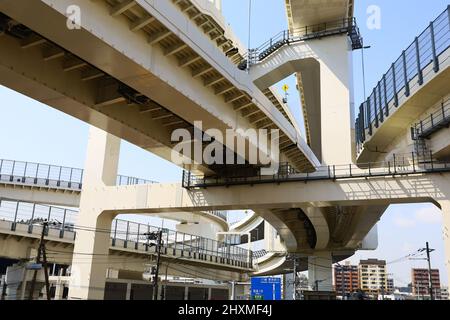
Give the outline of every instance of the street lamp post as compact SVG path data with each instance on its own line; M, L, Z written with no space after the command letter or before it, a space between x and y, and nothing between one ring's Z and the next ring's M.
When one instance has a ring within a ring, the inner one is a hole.
M250 68L250 60L252 55L251 44L251 16L252 4L252 0L249 0L248 7L248 44L247 63L247 72L249 72Z
M365 64L364 49L369 49L372 47L370 46L364 46L361 48L362 58L362 69L363 81L363 85L364 99L366 99L366 90L365 73Z

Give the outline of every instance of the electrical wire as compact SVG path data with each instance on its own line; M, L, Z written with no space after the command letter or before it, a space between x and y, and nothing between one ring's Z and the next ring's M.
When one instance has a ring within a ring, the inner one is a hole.
M419 252L419 250L417 250L407 255L397 259L387 262L386 265L398 263L402 262L406 262L407 261L411 258L423 255L424 254L423 252Z

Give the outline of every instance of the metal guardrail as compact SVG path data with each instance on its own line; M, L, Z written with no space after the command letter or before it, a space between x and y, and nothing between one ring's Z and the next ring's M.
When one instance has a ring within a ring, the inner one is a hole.
M82 169L38 163L12 160L0 159L0 181L11 182L58 188L65 188L75 190L81 190L84 170ZM118 175L116 183L120 185L152 184L158 182L132 177Z
M263 60L275 52L283 46L302 41L309 40L340 34L346 33L351 37L353 49L358 49L362 47L362 39L355 18L346 18L318 24L294 29L290 31L288 30L283 31L274 36L257 48L249 50L244 56L243 59L239 65L239 69L244 70L247 68L247 60L248 58L251 66Z
M269 253L265 250L263 249L258 251L253 251L253 259L258 259L263 257Z
M288 164L281 164L278 173L273 175L263 175L243 177L209 177L194 175L191 172L183 171L182 184L185 189L229 186L238 185L249 185L273 183L298 182L351 179L404 176L414 174L426 174L450 172L450 162L444 162L433 159L430 152L429 158L417 157L413 151L411 154L398 156L394 154L392 161L386 161L374 163L361 164L361 167L353 164L345 165L333 165L316 167L314 172L309 173L299 172Z
M215 240L141 223L117 219L113 220L111 230L94 230L85 226L77 226L76 221L79 212L74 210L24 202L5 200L0 200L0 221L11 221L11 231L16 231L19 225L26 225L29 234L33 234L33 228L45 221L50 221L49 229L57 230L60 238L71 237L75 240L77 230L104 232L111 232L111 246L142 251L148 251L152 248L146 235L153 232L163 231L162 253L175 255L177 252L186 257L244 268L252 268L253 252L248 250Z
M431 114L427 117L414 125L412 129L412 136L413 140L420 139L426 139L430 137L434 133L443 128L448 128L450 125L450 98L441 103L441 108L437 111Z
M228 219L227 215L227 211L220 211L217 210L213 211L207 211L207 213L209 213L213 215L222 219L223 220L227 221Z
M16 183L49 187L70 189L76 191L81 191L84 170L83 169L52 165L39 163L27 162L12 160L0 159L0 182ZM153 184L158 182L129 176L117 175L116 185L120 186L131 185L140 185ZM227 213L223 211L208 211L206 212L227 221Z
M413 91L417 91L424 83L424 79L431 72L438 73L443 62L440 58L443 53L445 53L450 46L450 4L446 10L437 17L410 45L391 66L378 83L367 100L360 105L359 110L359 114L356 120L355 128L358 153L360 152L367 137L373 135L373 127L378 128L391 115L395 112L400 100L405 97L409 97ZM431 69L424 74L426 68ZM432 64L433 68L428 68Z

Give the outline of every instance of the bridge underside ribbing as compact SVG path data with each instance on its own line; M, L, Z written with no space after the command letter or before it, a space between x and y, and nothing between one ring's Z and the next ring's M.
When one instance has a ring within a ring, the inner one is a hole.
M171 22L159 17L153 20L152 27L133 30L128 19L114 15L108 15L100 22L89 15L105 15L100 2L82 4L83 11L91 13L84 18L83 29L72 31L62 28L50 28L26 13L33 11L66 25L66 17L56 10L63 9L64 5L59 2L51 9L46 1L4 3L0 8L35 32L23 39L14 53L1 59L6 67L2 79L5 85L114 134L170 160L172 147L171 132L177 128L192 129L193 121L202 121L204 130L215 128L224 132L228 129L267 128L279 127L281 131L280 142L287 147L289 161L300 169L307 169L316 161L306 145L299 140L298 134L290 123L263 93L254 88L246 74L240 72L223 54L214 61L209 61L186 39L178 32L173 32ZM101 27L107 34L98 35L87 30L95 30L99 23L111 24L111 33ZM253 98L236 83L236 79L249 83ZM192 169L211 174L211 168L193 163ZM39 70L31 68L32 64L45 65L48 76L43 77ZM12 62L14 56L31 61L25 67ZM153 8L136 1L134 7L144 6L148 16ZM113 43L121 36L128 39L127 45ZM160 4L168 11L177 11L172 4ZM94 50L86 50L76 43L89 43ZM185 64L182 59L200 57L196 62ZM218 61L225 64L228 74L215 65ZM210 47L202 36L196 34L203 45ZM158 34L158 30L164 33L164 37L151 38ZM25 5L28 9L20 12L19 5ZM133 50L139 53L137 58L133 56ZM247 138L248 145L256 143ZM35 59L26 56L35 53ZM225 141L226 146L230 147L231 142ZM300 146L305 152L298 152ZM243 154L244 159L248 158L248 154ZM146 100L142 106L142 99ZM143 54L149 52L150 56Z

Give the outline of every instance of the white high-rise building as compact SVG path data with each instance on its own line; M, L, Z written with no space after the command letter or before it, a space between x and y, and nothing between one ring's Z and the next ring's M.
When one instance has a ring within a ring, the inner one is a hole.
M380 294L387 294L388 282L387 283L386 261L382 260L374 259L370 259L366 260L361 260L359 266L359 270L360 288L369 294L377 295Z

